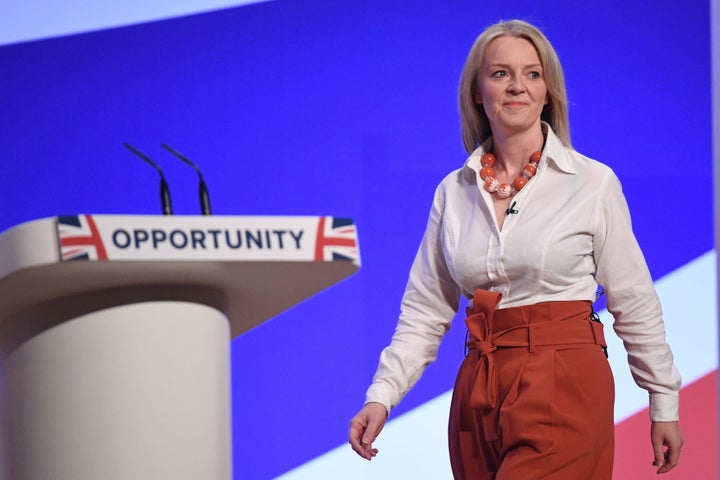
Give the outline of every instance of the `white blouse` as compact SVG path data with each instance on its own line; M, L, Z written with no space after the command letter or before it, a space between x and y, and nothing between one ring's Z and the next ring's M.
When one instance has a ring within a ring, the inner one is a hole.
M435 360L439 344L459 307L460 294L470 298L477 288L500 292L503 296L499 308L533 304L546 301L595 300L599 283L606 291L608 309L615 318L614 329L626 346L631 371L636 383L650 393L650 415L653 422L678 420L678 395L681 379L666 341L661 307L645 261L632 230L629 212L619 181L610 168L563 145L547 124L543 123L546 141L537 174L513 199L517 213L509 214L499 230L491 195L477 182L481 155L492 146L491 138L471 154L464 167L449 174L437 188L425 233L413 264L402 301L400 317L390 345L383 350L373 382L367 392L366 402L380 402L390 411L417 381L428 364Z

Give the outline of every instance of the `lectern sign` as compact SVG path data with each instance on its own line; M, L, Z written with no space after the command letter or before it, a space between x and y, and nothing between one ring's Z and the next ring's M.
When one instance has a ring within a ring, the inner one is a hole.
M57 217L57 231L62 261L147 260L196 260L321 261L344 260L359 264L359 253L355 226L350 219L330 217L279 217L167 216L75 215Z

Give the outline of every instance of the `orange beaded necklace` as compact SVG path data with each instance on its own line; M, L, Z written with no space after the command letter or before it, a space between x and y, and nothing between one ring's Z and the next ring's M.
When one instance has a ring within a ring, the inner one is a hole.
M484 189L490 193L495 193L501 198L507 198L514 195L523 188L532 177L536 174L538 165L540 161L542 153L536 150L530 157L529 163L524 166L520 175L511 184L501 183L495 178L495 172L493 167L496 161L495 156L491 153L486 153L482 156L481 161L482 167L479 172L479 176L484 182Z

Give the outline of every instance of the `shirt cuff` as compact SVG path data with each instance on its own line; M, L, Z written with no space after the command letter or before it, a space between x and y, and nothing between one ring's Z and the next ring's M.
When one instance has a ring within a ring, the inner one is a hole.
M390 386L382 383L374 383L367 389L365 404L370 403L379 403L385 406L389 415L394 403L393 399L394 395Z
M650 396L650 419L654 422L662 422L679 421L679 395L675 393L671 394L651 393Z

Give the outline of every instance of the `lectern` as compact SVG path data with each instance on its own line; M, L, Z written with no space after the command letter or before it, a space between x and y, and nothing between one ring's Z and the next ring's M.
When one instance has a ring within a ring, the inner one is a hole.
M276 217L71 215L36 220L11 228L0 235L0 409L2 433L0 440L0 480L230 480L231 474L230 340L356 271L360 264L356 228L351 220L331 217Z

